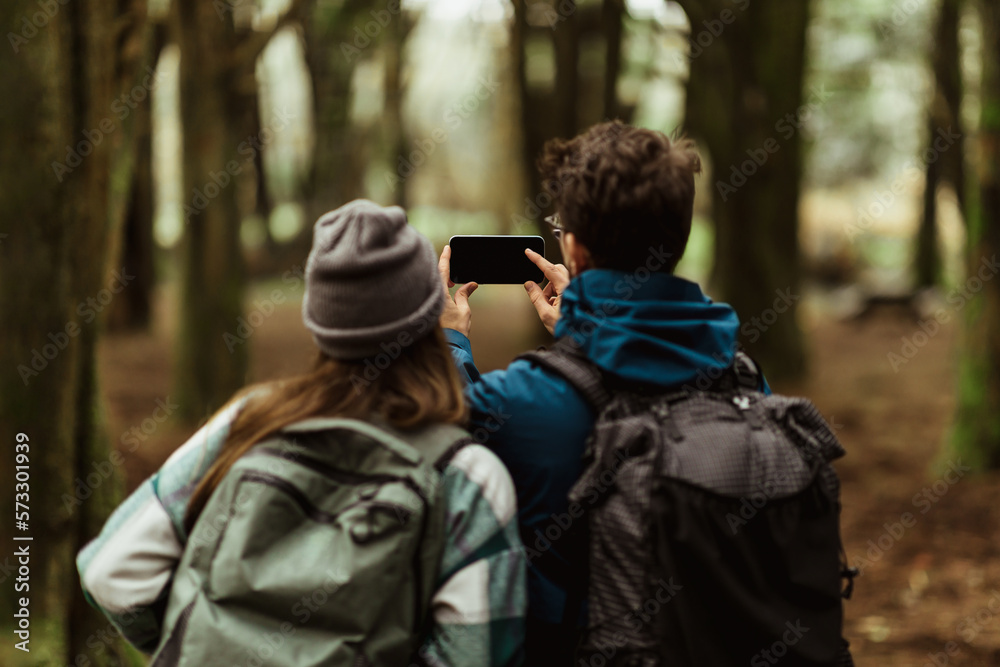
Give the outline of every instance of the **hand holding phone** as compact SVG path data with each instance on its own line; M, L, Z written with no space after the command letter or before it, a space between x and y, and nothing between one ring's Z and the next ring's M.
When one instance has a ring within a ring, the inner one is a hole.
M532 262L538 266L548 281L544 289L535 281L525 283L525 289L543 324L550 334L554 334L554 328L560 316L561 293L569 285L571 278L568 270L563 264L553 264L540 255L534 254L530 251L525 252Z

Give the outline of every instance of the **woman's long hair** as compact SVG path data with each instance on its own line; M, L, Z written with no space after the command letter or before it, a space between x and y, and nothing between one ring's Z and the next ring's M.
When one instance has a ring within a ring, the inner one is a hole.
M396 428L409 429L436 423L465 423L467 416L461 383L442 330L435 323L434 332L401 349L399 356L381 369L373 363L334 360L320 351L311 371L295 377L248 387L237 394L230 403L248 395L247 402L232 422L228 436L218 456L196 488L189 502L185 518L185 529L190 532L211 495L234 463L252 447L292 423L312 417L335 417L367 419L377 415Z

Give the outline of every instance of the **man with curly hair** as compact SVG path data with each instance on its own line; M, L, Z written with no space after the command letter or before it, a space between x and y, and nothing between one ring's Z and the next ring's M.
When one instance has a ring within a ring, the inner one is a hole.
M549 280L544 288L531 281L524 286L543 324L558 340L570 336L590 361L601 369L607 381L661 393L716 376L732 364L740 322L731 307L710 301L696 284L672 275L690 236L696 175L702 167L692 141L616 122L598 124L574 139L548 141L539 162L544 187L553 197L555 214L547 219L559 241L565 265L555 265L529 250L528 255ZM586 400L562 377L526 360L515 360L507 369L480 374L473 363L468 335L471 319L468 299L476 284L461 285L440 319L464 380L473 418L470 428L489 435L486 443L508 466L516 487L521 535L529 558L529 606L526 645L528 666L561 667L572 665L574 650L586 619L587 538L583 508L569 502L566 495L581 474L586 441L596 419ZM450 250L445 247L439 267L448 286Z

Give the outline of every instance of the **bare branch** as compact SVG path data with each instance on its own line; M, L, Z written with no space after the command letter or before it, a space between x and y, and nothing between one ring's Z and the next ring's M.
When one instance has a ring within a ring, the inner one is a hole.
M270 29L261 31L249 31L234 49L231 65L235 68L239 68L246 64L255 62L275 34L286 26L302 19L301 15L305 8L306 4L305 0L292 0L286 12L281 15Z

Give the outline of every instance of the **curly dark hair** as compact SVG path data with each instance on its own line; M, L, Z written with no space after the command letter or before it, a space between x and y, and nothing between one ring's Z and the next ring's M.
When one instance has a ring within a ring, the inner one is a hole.
M565 230L574 234L589 251L595 267L632 271L646 264L652 248L670 253L671 260L659 270L672 273L683 254L690 232L695 188L694 175L701 172L701 163L693 141L682 136L671 139L661 132L630 126L617 120L596 125L571 140L554 139L547 142L538 161L543 187L552 195L556 211Z

